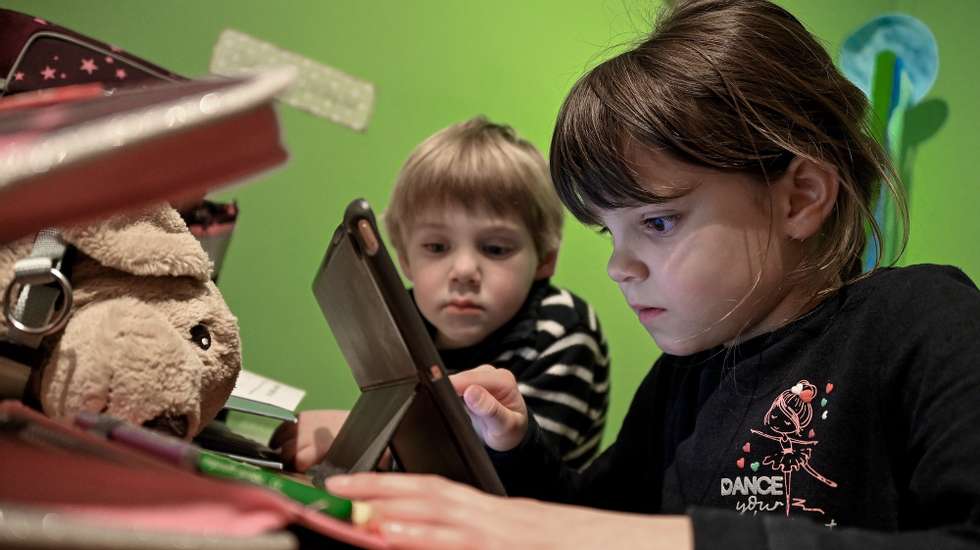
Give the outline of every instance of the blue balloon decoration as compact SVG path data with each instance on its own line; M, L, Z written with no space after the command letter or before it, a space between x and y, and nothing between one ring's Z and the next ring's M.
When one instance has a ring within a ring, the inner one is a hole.
M912 101L917 104L928 92L936 80L939 61L937 44L934 35L924 23L914 17L902 14L889 14L874 18L852 34L843 44L840 59L843 74L870 97L875 60L878 54L885 50L892 51L901 60L902 66L912 84Z

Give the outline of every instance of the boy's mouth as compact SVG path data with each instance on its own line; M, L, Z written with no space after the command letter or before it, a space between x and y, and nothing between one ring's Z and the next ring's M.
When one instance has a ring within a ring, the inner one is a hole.
M444 307L445 310L451 313L466 314L481 313L484 308L475 302L468 300L450 300Z

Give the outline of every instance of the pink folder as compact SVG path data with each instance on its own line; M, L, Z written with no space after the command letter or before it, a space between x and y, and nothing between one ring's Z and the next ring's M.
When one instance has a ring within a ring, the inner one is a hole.
M126 527L151 532L167 532L205 536L246 537L278 531L290 525L300 525L324 537L324 543L332 540L363 548L387 548L385 541L378 535L325 515L263 488L204 477L178 468L73 427L58 423L15 401L3 401L0 407L0 502L53 511L72 518L107 527Z

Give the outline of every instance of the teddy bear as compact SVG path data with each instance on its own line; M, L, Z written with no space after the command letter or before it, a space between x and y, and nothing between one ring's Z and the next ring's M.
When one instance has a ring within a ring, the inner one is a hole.
M46 415L60 420L82 410L103 413L189 439L201 431L223 407L233 388L241 366L241 348L237 321L210 277L213 264L175 209L166 204L134 212L116 215L84 226L62 228L63 239L76 249L70 273L74 299L69 319L61 333L44 339L46 358L33 394ZM13 279L15 262L31 254L33 238L0 245L0 291ZM10 329L0 314L0 339Z

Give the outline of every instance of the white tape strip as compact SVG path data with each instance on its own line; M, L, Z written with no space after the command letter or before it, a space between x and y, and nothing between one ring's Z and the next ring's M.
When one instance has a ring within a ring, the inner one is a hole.
M288 65L297 68L297 77L289 88L278 95L277 99L295 107L359 131L365 130L373 111L374 99L374 84L351 76L341 71L232 29L226 29L221 34L215 46L210 65L211 73L226 76L237 76L263 67Z

